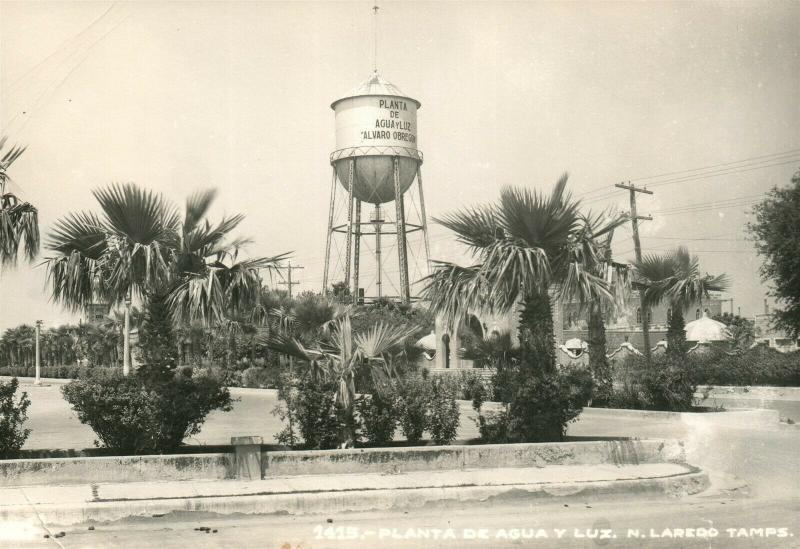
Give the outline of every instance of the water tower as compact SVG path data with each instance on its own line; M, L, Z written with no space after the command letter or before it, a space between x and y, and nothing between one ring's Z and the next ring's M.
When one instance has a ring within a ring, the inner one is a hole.
M350 93L330 104L335 114L336 148L330 156L332 174L323 284L323 291L328 292L331 284L345 281L352 297L368 301L383 298L395 299L403 303L411 302L410 258L414 270L411 274L416 279L428 273L429 247L421 176L422 152L418 149L417 130L417 112L421 104L381 77L376 70L370 77ZM362 273L362 251L366 251L371 260ZM372 210L366 218L362 212L364 204Z

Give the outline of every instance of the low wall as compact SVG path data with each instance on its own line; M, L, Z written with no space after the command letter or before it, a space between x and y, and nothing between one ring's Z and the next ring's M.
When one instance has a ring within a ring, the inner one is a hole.
M709 411L705 412L672 412L584 407L581 418L603 417L614 418L632 418L651 419L659 421L673 421L692 426L700 425L715 426L724 426L746 428L771 427L777 426L780 420L779 411L772 409L745 409L727 410L720 412Z
M448 470L472 468L522 467L557 465L631 464L673 462L685 463L685 456L682 446L675 441L646 440L642 441L600 441L524 444L464 445L402 448L385 448L309 451L267 452L262 456L263 476L364 473L373 472L396 473L426 470Z
M261 448L261 468L263 477L279 477L299 475L361 473L373 472L396 473L409 471L504 467L544 467L552 465L630 464L672 462L685 464L685 453L682 445L675 441L647 440L643 441L593 441L560 443L419 447L305 451L272 451ZM54 485L188 480L219 480L235 478L235 453L110 457L91 457L14 460L0 461L0 486Z
M205 454L133 456L61 458L39 459L21 459L0 461L0 486L42 485L46 484L111 483L167 480L217 480L234 478L234 453L209 453Z

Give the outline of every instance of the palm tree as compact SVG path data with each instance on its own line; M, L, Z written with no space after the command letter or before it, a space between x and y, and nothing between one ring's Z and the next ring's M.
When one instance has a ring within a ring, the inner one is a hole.
M225 219L214 227L204 218L216 193L209 191L192 195L187 202L183 222L175 209L162 196L130 184L115 184L93 192L103 211L102 218L92 213L72 213L56 222L47 247L56 253L46 261L54 300L74 309L79 309L98 297L115 304L125 303L123 370L126 376L130 369L130 312L133 296L144 300L165 299L176 319L201 319L206 322L220 320L224 312L245 306L260 287L259 270L276 268L283 256L238 261L239 250L245 241L236 239L226 245L225 240L241 220L241 215Z
M57 221L49 237L47 247L57 254L46 261L54 301L74 310L80 310L95 299L103 299L115 304L124 303L123 374L128 375L131 363L130 348L130 312L133 296L143 297L147 289L165 283L170 277L171 255L177 240L178 219L177 212L162 196L142 189L133 184L115 184L93 192L103 211L102 219L93 213L71 213Z
M698 257L690 254L687 248L680 247L675 250L661 255L653 254L643 257L642 261L635 263L635 269L644 288L643 297L648 306L656 305L665 300L671 305L671 312L668 321L668 333L667 348L669 356L683 358L685 354L685 336L683 311L693 304L699 303L702 310L702 301L712 291L725 291L730 284L726 274L715 276L700 271Z
M608 285L599 274L604 259L598 244L599 239L626 221L628 216L584 216L579 211L579 203L566 193L567 175L563 174L549 197L535 191L512 187L503 188L498 204L467 209L446 216L436 221L457 233L457 241L466 244L477 261L473 266L465 267L445 262L437 262L435 271L427 280L424 296L429 300L432 312L440 316L447 325L454 326L472 309L506 313L521 304L519 332L523 367L531 367L534 360L539 368L552 371L555 367L554 338L550 292L554 291L560 299L577 299L581 305L612 298Z
M170 296L169 300L177 319L181 321L202 320L207 323L221 322L228 315L237 315L249 313L258 301L262 285L261 271L266 271L271 275L290 254L286 253L277 256L240 259L239 255L244 246L251 242L247 239L239 238L228 241L231 233L245 217L240 215L224 218L218 225L213 225L205 218L217 192L210 190L196 193L187 200L176 253L176 269L179 275L179 282Z
M355 382L356 375L360 368L366 367L376 386L387 379L392 375L392 362L394 355L401 351L406 338L414 334L416 329L401 325L394 326L380 322L374 325L364 332L354 332L349 313L334 319L330 326L329 337L319 339L314 348L306 348L297 338L276 332L262 335L259 342L277 351L298 359L307 365L311 374L318 378L333 381L337 387L335 399L340 415L342 430L340 441L343 447L351 447L355 440L354 402L356 397Z
M24 254L29 261L33 260L38 253L40 244L37 209L29 203L21 201L17 196L6 190L7 184L11 180L8 174L8 169L19 157L24 151L24 147L14 146L0 157L0 266L16 264L20 247L24 244ZM8 138L3 136L0 140L0 154Z

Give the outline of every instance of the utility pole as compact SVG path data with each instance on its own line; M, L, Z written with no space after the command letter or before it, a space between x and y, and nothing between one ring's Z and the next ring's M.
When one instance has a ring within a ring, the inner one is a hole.
M42 320L36 320L35 325L35 385L41 385L40 372L40 332L42 324Z
M279 284L287 285L289 298L291 299L293 295L293 286L300 283L292 280L292 271L298 269L304 269L304 266L292 266L291 262L288 262L287 268L287 280L283 282L279 282Z
M630 194L630 214L636 258L637 262L641 262L642 258L640 241L638 227L639 220L652 220L652 216L640 216L637 214L636 199L636 193L642 193L652 195L652 191L631 185L630 181L627 183L619 183L615 185L618 188L628 190ZM640 289L640 302L642 313L642 332L647 363L650 364L651 354L651 349L649 333L649 308L645 301L645 294L644 289Z

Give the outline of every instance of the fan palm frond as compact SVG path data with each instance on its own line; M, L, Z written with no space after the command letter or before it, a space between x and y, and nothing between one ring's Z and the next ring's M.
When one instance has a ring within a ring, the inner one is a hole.
M213 323L221 321L226 311L225 294L224 289L217 276L215 270L210 270L203 275L197 275L189 276L172 291L168 298L168 304L176 321L180 323L191 321L201 321L207 325Z
M440 218L434 218L434 221L451 230L456 234L456 240L468 246L474 252L481 250L491 244L495 239L503 237L503 232L497 221L494 209L490 207L479 206L448 214Z
M363 357L369 360L385 360L387 355L401 350L405 341L416 333L417 328L400 325L391 325L380 321L364 333L357 333L354 337L355 343L359 351Z
M154 242L166 242L175 244L179 222L177 210L160 195L131 183L113 184L105 188L98 189L93 192L105 215L105 225L118 236L132 243L146 246Z
M428 301L430 310L440 316L447 325L452 325L461 320L468 311L483 308L485 304L485 297L488 287L486 281L481 274L481 265L475 265L468 267L464 267L451 263L439 261L433 261L434 269L432 273L423 279L424 286L421 292L423 299Z
M15 194L6 191L6 184L11 180L8 174L8 169L27 149L23 146L13 146L4 153L0 159L0 265L16 265L21 245L25 257L31 262L38 253L40 245L40 237L38 225L38 210L32 205L19 199ZM0 139L0 150L1 152L8 138L5 136Z
M522 240L530 247L542 249L549 255L554 255L562 244L575 229L579 221L579 203L573 200L565 190L568 175L564 174L559 180L549 196L526 188L514 187L506 187L501 190L500 202L497 208L500 224L509 236Z
M216 189L207 189L209 190L198 191L189 196L186 201L182 231L184 235L192 233L206 216L211 205L216 197L217 192Z

